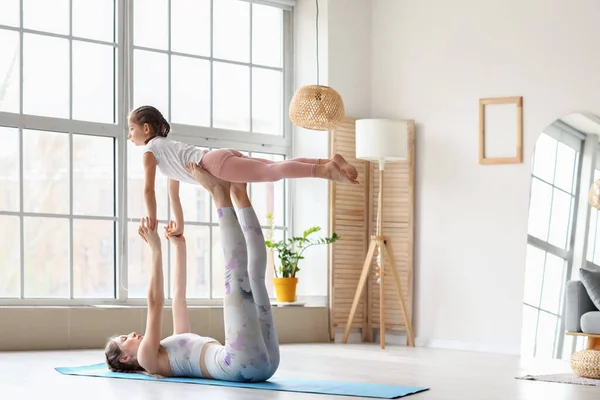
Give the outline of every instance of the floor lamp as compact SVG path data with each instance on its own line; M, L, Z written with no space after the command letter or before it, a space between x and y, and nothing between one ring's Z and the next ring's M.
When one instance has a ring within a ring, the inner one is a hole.
M414 346L414 339L411 322L408 316L390 238L382 235L384 168L386 162L402 161L407 159L408 149L408 122L399 120L379 119L358 119L356 123L356 158L378 163L379 167L379 181L377 227L376 235L371 237L367 253L346 326L342 343L347 342L351 326L368 277L370 273L375 250L379 249L380 269L380 340L381 349L385 348L385 309L384 282L386 269L384 265L384 259L388 260L395 288L402 311L407 333L407 341L409 346Z

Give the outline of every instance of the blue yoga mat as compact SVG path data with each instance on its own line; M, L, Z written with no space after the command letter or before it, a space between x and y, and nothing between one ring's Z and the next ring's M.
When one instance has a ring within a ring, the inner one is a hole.
M246 383L219 381L210 379L184 378L156 378L142 374L116 373L109 370L104 363L72 367L62 367L54 368L59 372L66 375L146 380L208 385L269 390L334 395L341 395L389 399L394 399L428 390L428 388L359 383L324 381L273 377L269 381L260 383Z

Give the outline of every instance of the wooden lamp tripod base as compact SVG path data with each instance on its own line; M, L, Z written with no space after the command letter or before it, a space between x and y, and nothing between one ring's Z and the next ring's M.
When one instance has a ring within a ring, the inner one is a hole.
M388 260L395 288L400 304L407 333L407 341L408 345L414 347L414 339L411 322L408 316L404 299L402 293L402 289L398 273L390 238L382 235L383 195L383 163L380 161L379 176L378 209L378 221L377 234L371 238L367 253L346 326L342 342L347 343L348 338L353 320L361 297L372 268L372 260L376 249L379 248L380 260L380 346L383 350L385 347L385 312L384 280L385 276L384 259Z

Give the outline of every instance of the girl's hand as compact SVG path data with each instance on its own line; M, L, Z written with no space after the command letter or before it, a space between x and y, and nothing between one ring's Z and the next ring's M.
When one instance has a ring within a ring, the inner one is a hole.
M141 218L140 226L138 230L138 234L143 238L145 242L149 244L152 249L160 248L161 244L160 239L157 232L157 226L151 227L149 217Z
M171 220L168 225L168 226L165 227L165 238L174 244L178 244L185 241L184 237L183 236L183 228L179 228L175 222Z

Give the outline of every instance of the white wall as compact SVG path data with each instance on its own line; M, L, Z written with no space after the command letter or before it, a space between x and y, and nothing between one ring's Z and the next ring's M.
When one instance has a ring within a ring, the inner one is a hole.
M416 307L415 324L418 343L442 346L519 353L528 208L530 156L540 131L558 117L574 111L600 112L600 54L598 50L600 2L592 0L553 1L537 0L454 0L372 0L372 116L415 119L417 124L416 141L416 262L415 285ZM517 165L497 165L483 166L478 164L478 98L515 95L524 96L524 163Z
M369 116L371 104L370 60L371 44L370 28L371 18L371 0L319 0L319 56L320 84L330 86L339 92L344 101L346 114L353 117ZM298 0L294 13L295 37L295 89L308 84L316 84L316 4L314 0ZM328 182L309 179L293 181L294 192L292 196L294 221L296 235L314 224L323 227L322 235L328 234ZM303 270L299 275L298 295L327 295L327 274L328 252L326 247L316 247L310 249L302 263L305 273L309 268L312 279L302 279ZM328 158L329 154L329 137L327 132L313 131L295 127L294 156L299 157Z
M295 90L305 85L316 84L317 77L316 56L316 6L314 1L306 0L298 0L294 13L294 29L295 33L294 52L294 86ZM292 188L292 217L294 221L294 234L299 234L309 227L316 225L322 227L321 235L328 235L328 182L312 179L288 181ZM320 246L312 248L305 253L305 258L301 263L297 295L301 296L320 295L327 295L327 249ZM293 152L295 157L327 158L329 145L327 133L294 127L294 133ZM328 62L327 58L328 44L327 18L328 12L327 1L319 0L319 84L327 85Z
M339 92L343 99L346 115L355 118L369 117L371 112L371 14L372 4L371 0L329 0L328 23L328 75L329 85Z

